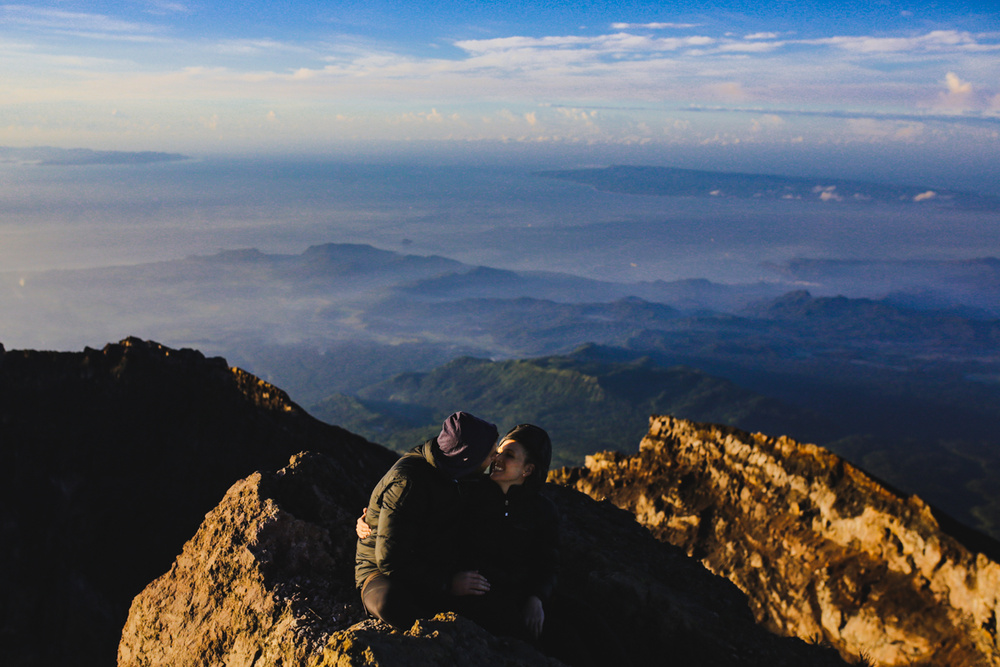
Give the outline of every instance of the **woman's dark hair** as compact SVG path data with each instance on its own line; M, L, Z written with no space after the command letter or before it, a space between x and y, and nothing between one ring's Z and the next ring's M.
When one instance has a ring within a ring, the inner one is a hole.
M501 443L508 440L512 440L522 445L526 452L526 463L534 464L534 470L525 480L524 485L526 489L534 491L538 490L546 480L551 461L552 451L551 441L546 431L532 424L519 424L512 429L501 439Z

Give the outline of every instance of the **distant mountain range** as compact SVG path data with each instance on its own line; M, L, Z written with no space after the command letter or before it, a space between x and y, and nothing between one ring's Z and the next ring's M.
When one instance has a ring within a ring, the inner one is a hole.
M829 287L834 285L841 294L856 294L862 289L869 295L880 295L883 300L913 309L928 310L958 310L971 317L984 318L1000 318L1000 259L988 257L968 260L870 260L797 259L785 263L768 265L776 274L791 283L797 283L807 289L820 289L829 294Z
M853 203L932 204L962 208L995 209L1000 207L1000 199L971 193L919 186L901 186L828 178L812 178L744 173L727 173L652 166L616 166L602 168L543 171L537 175L588 185L600 190L625 194L663 196L706 197L777 200L808 200L833 203Z
M432 332L421 339L469 345L467 331L433 331L439 318L478 317L476 299L483 313L547 310L591 339L566 339L558 350L548 343L497 349L481 338L474 343L486 352L518 355L565 352L583 342L612 342L598 330L604 323L610 332L624 323L658 329L649 318L670 319L670 309L688 316L708 312L739 315L751 304L805 288L820 296L841 295L890 300L909 309L944 311L975 319L1000 318L1000 261L990 259L962 262L909 262L902 268L883 262L800 261L773 269L785 280L734 285L697 280L613 283L553 272L512 271L465 264L444 257L407 255L362 245L328 244L310 248L299 255L276 255L249 249L148 264L67 271L24 271L0 273L0 310L6 314L1 333L5 341L33 340L38 347L67 347L119 337L122 331L212 349L232 341L356 341L386 338L390 343L423 327ZM558 345L558 326L550 326Z
M156 263L74 271L0 273L0 340L14 348L17 340L33 340L35 348L60 349L133 335L217 354L287 389L301 405L325 404L331 416L353 412L350 423L373 438L387 439L363 425L384 419L413 435L458 404L475 405L490 389L488 377L516 388L518 373L535 372L530 381L549 382L554 365L537 359L566 357L582 346L600 353L587 368L569 362L551 396L539 393L532 409L512 391L497 400L511 420L533 415L556 424L588 423L568 409L546 413L543 405L618 377L633 377L636 392L625 396L606 390L599 406L630 418L645 411L673 411L695 419L726 421L750 429L763 428L825 445L903 488L917 492L969 524L1000 536L1000 456L993 445L1000 412L1000 263L996 259L894 263L803 260L784 266L784 281L727 286L702 280L629 284L597 281L560 273L515 271L465 264L446 257L409 255L356 244L325 244L296 255L269 254L250 249ZM439 369L463 356L488 361L450 386L452 406L427 396L420 384L448 375ZM699 401L659 396L658 384L678 382L696 372L710 390ZM563 460L608 445L615 430L595 428ZM412 392L401 398L373 389L382 383ZM872 283L868 292L835 290ZM565 442L576 442L581 431L566 431ZM628 368L645 356L648 366Z

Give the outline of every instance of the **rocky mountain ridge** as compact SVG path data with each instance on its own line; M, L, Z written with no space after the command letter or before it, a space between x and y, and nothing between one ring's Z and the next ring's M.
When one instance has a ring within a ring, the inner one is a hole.
M757 620L790 634L762 611L784 610L837 645L850 662L864 654L882 664L919 664L924 658L956 665L995 664L997 567L987 556L975 556L954 538L936 532L933 512L917 501L905 502L832 455L807 445L666 418L655 421L638 457L597 455L592 469L556 472L546 490L563 515L560 585L552 615L578 630L572 640L547 651L490 635L462 618L447 614L418 622L408 633L392 632L363 616L353 584L353 520L375 482L397 455L309 416L278 389L216 358L130 338L100 350L69 353L0 350L0 536L7 547L0 554L0 645L5 661L27 666L57 664L108 665L117 646L119 665L236 664L259 665L531 664L661 664L665 656L685 665L843 665L835 651L769 632ZM705 452L728 451L712 459L690 454L689 469L654 456L654 443L669 440L673 429ZM839 585L807 582L800 563L839 574ZM836 531L806 542L791 529L797 522ZM882 649L913 645L907 662L891 662ZM712 494L719 488L746 502L726 504ZM903 575L908 567L927 581L915 589ZM630 511L590 498L571 487L612 499ZM668 526L691 541L666 544ZM857 541L869 559L851 564ZM801 590L814 608L796 612ZM888 638L862 632L872 620ZM738 584L712 574L685 550ZM712 445L715 430L728 445ZM807 625L818 603L819 620ZM781 480L796 491L782 494ZM620 489L625 497L596 490ZM779 527L780 544L768 536Z
M916 497L899 494L823 448L716 425L695 423L663 416L651 418L650 430L634 457L608 452L588 457L584 468L555 470L552 480L629 510L660 539L679 546L746 592L758 620L778 632L799 637L819 637L837 647L846 656L862 654L876 665L1000 665L996 618L1000 610L1000 551L996 542L954 524Z
M712 575L677 549L658 541L624 512L566 488L554 487L545 491L562 512L560 582L546 622L562 615L570 619L571 641L550 648L559 661L524 643L492 635L450 612L418 621L404 633L363 617L352 580L354 547L350 494L341 493L344 481L353 477L351 467L312 453L296 456L287 467L275 473L257 473L235 484L202 524L168 572L150 584L133 602L118 651L120 667L181 664L296 665L319 667L474 664L517 665L604 665L616 661L641 665L659 664L667 654L688 665L842 665L835 652L769 633L754 623L741 593L724 579Z
M0 536L5 547L0 553L0 652L5 663L26 666L64 664L107 666L117 655L121 665L296 664L554 664L552 658L527 645L493 637L459 616L445 615L418 623L409 633L393 633L364 618L353 583L354 518L375 482L397 455L308 416L280 390L218 359L133 338L102 348L73 353L11 350L0 353ZM739 589L640 527L628 513L566 488L550 487L549 492L564 517L560 605L581 630L559 656L572 665L621 660L635 664L657 664L666 653L691 665L842 665L835 652L770 633L756 624Z

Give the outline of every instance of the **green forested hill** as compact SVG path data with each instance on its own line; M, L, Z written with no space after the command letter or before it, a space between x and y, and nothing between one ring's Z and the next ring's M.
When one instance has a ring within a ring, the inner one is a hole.
M687 367L662 368L646 358L624 363L602 358L588 347L572 355L497 362L469 357L459 358L428 373L405 373L350 395L336 394L311 407L311 414L402 452L437 432L444 417L456 410L466 410L497 423L502 432L521 422L535 423L550 431L555 448L554 465L578 465L586 454L605 449L635 448L647 430L649 415L664 413L697 420L737 425L741 428L806 437L807 429L814 434L820 427L818 417L741 388L733 383Z

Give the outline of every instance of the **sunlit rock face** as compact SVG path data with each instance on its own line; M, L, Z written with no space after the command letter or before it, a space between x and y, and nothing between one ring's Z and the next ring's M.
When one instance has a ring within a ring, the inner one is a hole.
M279 473L255 473L231 487L220 504L207 514L200 530L186 545L168 572L151 584L133 602L119 648L119 665L241 664L303 664L329 634L364 619L354 593L353 571L342 564L354 561L354 539L349 539L356 514L346 510L357 506L356 475L350 475L333 460L313 453L310 465L303 465L300 456ZM275 495L284 496L281 506L274 500Z
M295 456L287 467L275 473L256 473L234 485L206 519L167 573L152 582L134 601L119 646L119 667L165 665L297 665L339 667L370 665L610 665L844 665L837 652L772 634L754 622L745 597L734 585L711 573L677 548L657 540L626 512L567 488L552 486L544 490L562 513L559 586L547 614L546 625L560 630L552 641L540 647L492 635L463 617L448 612L419 621L403 633L364 617L353 582L354 545L353 524L358 508L353 498L351 467L323 455L308 453Z
M201 526L168 572L152 583L134 600L119 646L118 665L276 665L461 664L463 654L476 664L488 664L497 654L510 654L512 665L544 665L553 662L523 644L495 638L472 623L453 615L419 621L408 633L394 633L377 621L367 619L359 603L353 576L354 549L353 526L357 512L353 472L328 457L313 453L294 457L287 467L276 473L256 473L234 485Z
M954 525L915 496L907 497L893 491L823 448L729 428L655 416L636 456L607 453L587 457L585 468L556 470L550 479L627 509L661 539L682 548L747 593L757 619L780 633L806 638L820 638L838 648L844 656L864 656L877 665L1000 665L996 629L1000 603L1000 567L995 560L997 543Z

